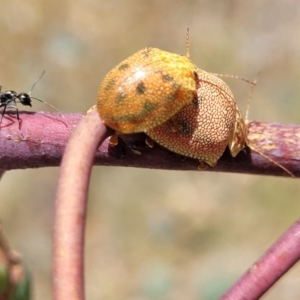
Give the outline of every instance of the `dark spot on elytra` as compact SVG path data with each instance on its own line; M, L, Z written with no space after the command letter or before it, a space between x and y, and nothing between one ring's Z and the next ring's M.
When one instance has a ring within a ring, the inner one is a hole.
M175 91L164 98L164 102L171 102L175 100L177 98L179 90L180 90L181 87L182 86L176 83L174 83L173 82L172 87L174 90Z
M176 99L177 93L176 91L175 93L171 94L164 98L164 102L170 102L174 101L175 97Z
M156 104L149 102L145 102L144 106L144 110L149 111L151 111L155 109L156 105Z
M165 82L169 82L174 80L174 78L168 74L162 74L162 80Z
M145 48L142 52L142 53L144 56L144 58L148 58L152 50L152 48L149 47Z
M111 79L105 87L105 90L108 91L110 90L115 86L116 82L113 78L112 81Z
M140 95L145 93L146 89L146 88L145 84L141 81L137 84L136 89L136 94Z
M200 103L199 104L200 100L199 98L199 102L197 97L194 97L192 101L192 103L195 108L199 107L199 105Z
M117 98L116 96L115 103L117 104L121 103L127 96L128 95L124 93L120 94L122 93L118 93Z
M123 71L129 68L129 64L125 63L123 64L121 64L118 68L119 71Z
M163 81L166 82L170 82L174 81L174 79L171 75L167 74L160 70L157 70L159 71L154 72L160 74Z
M178 124L179 124L181 128L180 131L185 134L192 134L193 132L192 128L187 124L189 123L184 120L180 120L179 122L178 120Z
M173 81L172 88L177 91L178 90L181 88L181 85L175 82L174 83Z
M146 101L143 108L139 113L133 114L129 114L121 116L115 119L118 122L139 122L146 117L154 110L156 109L157 104L156 104L149 102Z

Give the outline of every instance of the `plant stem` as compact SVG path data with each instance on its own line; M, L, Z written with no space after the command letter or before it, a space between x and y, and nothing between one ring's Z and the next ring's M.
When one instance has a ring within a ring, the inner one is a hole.
M65 151L61 165L55 204L54 239L53 248L53 291L55 300L64 300L69 299L76 300L80 300L84 299L84 239L87 199L88 190L90 175L94 160L96 150L109 134L109 132L99 117L97 112L93 111L82 118L70 138Z
M46 167L51 166L59 166L63 152L70 134L78 122L82 118L82 114L66 114L63 120L59 114L41 113L30 114L21 113L22 123L21 130L19 130L17 121L9 114L5 114L0 131L0 164L2 169L12 169ZM108 145L108 141L105 141L96 153L94 164L110 166L126 166L142 168L176 170L192 170L196 171L199 164L197 160L182 157L167 150L156 144L150 149L145 143L146 134L122 136L118 146L113 148ZM275 123L250 122L249 127L249 134L248 139L252 146L291 171L296 177L300 177L300 126ZM218 162L217 166L213 168L208 167L205 171L216 171L291 177L287 173L254 151L248 150L239 154L236 158L232 158L227 150Z
M300 259L300 217L264 254L260 259L256 261L248 271L219 299L222 300L254 300L258 299L281 277Z

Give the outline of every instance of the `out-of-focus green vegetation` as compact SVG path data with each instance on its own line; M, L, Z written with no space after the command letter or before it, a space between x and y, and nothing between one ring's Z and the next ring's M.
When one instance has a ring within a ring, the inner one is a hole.
M164 0L142 1L88 0L84 1L18 0L2 1L0 17L0 82L4 88L27 92L44 69L46 74L32 94L52 104L65 112L84 112L95 103L96 92L104 75L119 62L144 47L150 46L185 55L185 40L186 26L190 27L190 46L191 58L198 67L211 72L237 75L252 80L258 71L262 71L252 101L250 119L291 123L300 123L300 3L295 0L286 2L277 0L227 1ZM171 299L214 300L250 266L253 261L299 216L300 207L299 196L300 189L298 180L244 175L202 172L177 172L108 167L97 167L93 172L90 194L86 250L87 299L112 299L149 300ZM34 299L51 300L51 248L53 205L58 168L12 171L6 174L1 183L0 215L6 232L15 248L22 253L33 274ZM262 299L300 299L300 269L297 265ZM241 110L245 111L250 85L238 80L226 79L234 94ZM33 110L49 110L40 103L34 103Z

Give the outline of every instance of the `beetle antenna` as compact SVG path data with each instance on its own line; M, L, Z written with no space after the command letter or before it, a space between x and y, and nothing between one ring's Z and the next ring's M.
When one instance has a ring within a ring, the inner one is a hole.
M39 82L45 73L45 69L40 76L32 86L29 93L27 94L31 95L32 92L37 83Z
M64 118L64 116L62 112L54 106L38 98L34 97L31 96L31 99L34 99L41 102L46 105L53 108L54 109L58 112L59 112L62 117Z
M245 117L245 123L247 124L249 121L248 116L249 118L250 104L253 94L254 90L254 88L256 85L258 77L261 72L258 72L253 81L251 84L252 85L248 99L247 104L246 112Z
M231 78L241 80L248 83L252 85L255 85L256 83L257 76L259 75L259 72L255 78L255 80L253 81L251 81L247 79L234 75L224 74L215 73L211 73L211 74L216 76L219 77Z
M190 58L189 42L189 27L187 27L186 36L186 57L189 58Z
M50 107L51 107L61 114L62 117L64 118L64 117L63 113L54 106L38 98L31 96L31 94L33 90L36 85L41 79L44 75L45 73L45 69L40 76L32 86L29 93L28 94L32 100L33 99L34 99Z
M247 135L246 141L246 145L252 150L271 162L283 170L287 173L292 177L294 178L295 176L291 171L286 168L281 164L277 162L277 161L266 155L260 150L255 147L256 146L251 145L251 140L250 142ZM246 127L249 122L248 116L249 116L250 107L250 103L253 95L254 89L254 88L256 85L258 77L261 72L258 72L253 81L251 84L252 85L251 88L247 103L247 107L245 117L245 121Z

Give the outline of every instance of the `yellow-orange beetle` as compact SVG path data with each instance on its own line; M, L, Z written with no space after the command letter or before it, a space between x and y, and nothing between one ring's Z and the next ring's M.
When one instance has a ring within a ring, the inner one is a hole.
M291 172L250 145L247 138L248 130L245 122L234 100L232 93L227 85L217 76L199 69L189 59L188 50L186 57L153 48L145 48L126 59L109 72L104 79L98 91L97 100L97 109L101 118L105 124L115 130L117 134L126 134L140 132L144 132L159 144L176 153L198 159L201 167L205 163L214 167L228 145L231 155L234 157L247 145L293 176ZM187 51L188 49L188 31L187 33Z
M99 89L97 97L97 108L101 118L106 125L123 134L138 132L144 132L157 126L166 121L180 110L184 106L197 97L196 85L197 69L187 57L171 53L154 48L147 48L134 54L122 62L109 72L104 79Z
M101 118L107 126L111 127L119 134L125 134L139 132L144 132L151 137L154 141L172 151L190 157L195 158L211 166L215 166L228 144L232 156L236 156L240 150L244 148L246 137L246 126L234 100L232 93L229 88L220 78L199 69L186 57L153 48L146 48L129 57L118 65L107 74L100 86L97 97L97 108Z

